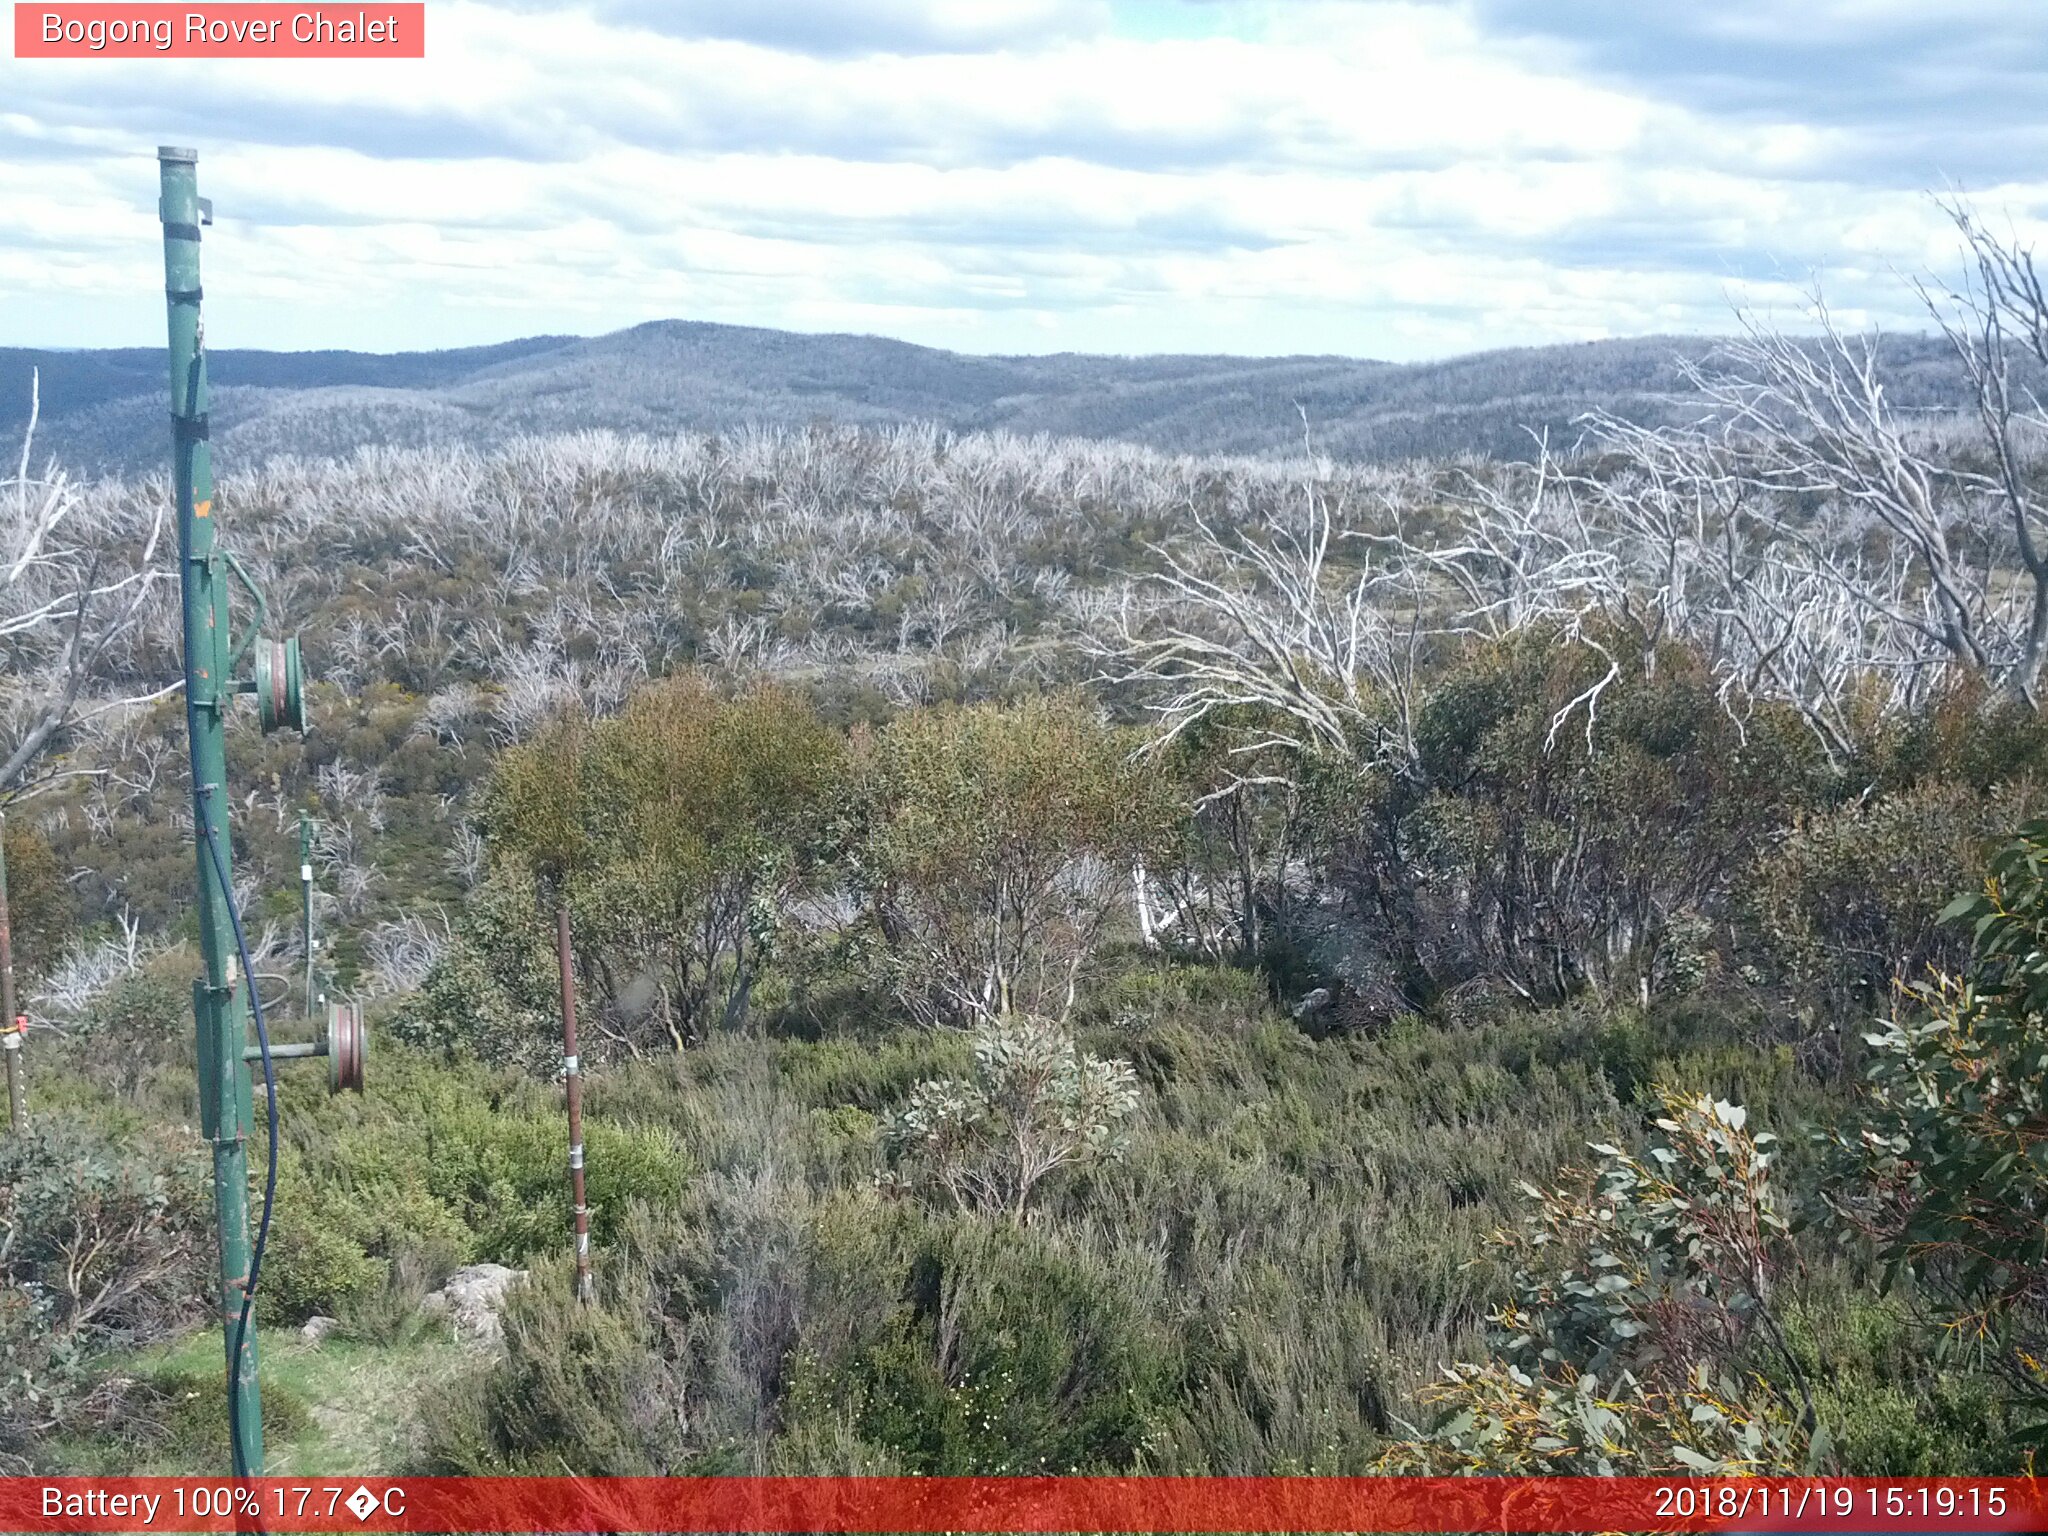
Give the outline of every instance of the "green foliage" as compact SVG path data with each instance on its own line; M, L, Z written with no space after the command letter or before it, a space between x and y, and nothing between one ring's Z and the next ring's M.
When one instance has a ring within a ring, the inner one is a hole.
M1047 1233L962 1221L933 1229L909 1261L909 1299L857 1349L836 1362L800 1354L788 1398L794 1423L825 1414L845 1414L863 1441L884 1448L891 1463L927 1475L1045 1475L1123 1470L1133 1466L1175 1396L1178 1356L1160 1318L1141 1305L1117 1259Z
M192 1001L187 967L173 957L118 979L92 1007L78 1029L97 1076L130 1097L150 1072L169 1065L188 1066L193 1056Z
M1928 706L1872 732L1861 772L1846 781L1851 787L1867 780L1890 794L1941 781L1983 794L2037 778L2048 765L2048 716L2012 696L1995 694L1981 677L1952 680Z
M1695 1366L1677 1389L1647 1393L1632 1379L1606 1385L1590 1372L1571 1377L1535 1377L1508 1365L1459 1363L1450 1367L1433 1400L1446 1409L1422 1441L1404 1443L1388 1453L1381 1470L1414 1475L1445 1475L1740 1476L1803 1470L1799 1437L1769 1386Z
M1129 1150L1041 1183L1024 1222L881 1197L873 1115L898 1106L920 1080L972 1077L971 1036L903 1027L881 1041L719 1037L688 1053L615 1068L592 1083L591 1120L661 1116L694 1168L675 1207L634 1216L600 1252L609 1264L604 1303L632 1339L635 1409L579 1432L551 1408L546 1427L495 1439L508 1425L536 1424L499 1384L501 1407L447 1414L447 1465L623 1466L664 1470L1366 1471L1414 1382L1461 1346L1500 1284L1490 1232L1509 1213L1516 1179L1546 1176L1568 1152L1576 1125L1607 1125L1617 1113L1607 1080L1575 1054L1584 1019L1510 1017L1455 1036L1420 1025L1379 1038L1310 1039L1248 995L1246 972L1174 965L1163 983L1106 987L1082 1017L1084 1050L1130 1060L1145 1107L1123 1123ZM583 1365L518 1364L518 1390ZM1099 1017L1112 996L1161 1005Z
M1554 1001L1586 988L1606 996L1678 991L1697 984L1713 955L1701 949L1705 922L1724 914L1729 890L1817 773L1810 744L1796 724L1764 712L1741 726L1723 708L1716 680L1695 655L1670 644L1645 653L1612 636L1609 655L1530 633L1472 648L1435 682L1414 721L1417 759L1397 774L1372 776L1347 806L1330 814L1329 868L1401 995L1424 1000L1482 979L1538 1001Z
M1783 1305L1787 1340L1813 1390L1816 1410L1831 1434L1834 1470L1850 1476L1929 1476L1996 1475L2026 1463L2024 1448L2015 1442L2007 1394L1992 1375L1940 1365L1931 1358L1926 1328L1900 1297L1876 1297L1855 1277L1829 1264L1789 1287Z
M1992 858L1981 891L1952 903L1946 915L1970 924L1971 958L1962 978L1944 977L1917 991L1918 1016L1894 1016L1865 1038L1872 1051L1867 1092L1853 1129L1840 1143L1859 1181L1844 1185L1836 1206L1845 1217L1875 1237L1893 1278L1909 1274L1941 1322L1943 1343L1954 1356L1989 1351L2000 1358L2013 1389L2032 1415L2048 1408L2048 1321L2041 1302L2048 1279L2042 1236L2048 1217L2048 822L2030 822Z
M1528 1371L1569 1368L1606 1378L1621 1373L1648 1378L1675 1367L1732 1357L1759 1319L1768 1324L1768 1280L1782 1258L1787 1224L1770 1177L1772 1134L1746 1132L1746 1112L1738 1105L1668 1095L1656 1128L1664 1134L1642 1160L1606 1143L1592 1147L1600 1157L1591 1191L1550 1192L1524 1187L1537 1206L1524 1232L1512 1314L1521 1326L1504 1344L1505 1354Z
M25 1456L46 1436L67 1429L84 1410L97 1375L92 1356L112 1344L146 1342L182 1326L201 1310L207 1293L210 1221L197 1142L166 1130L131 1141L110 1136L87 1122L44 1120L20 1135L0 1137L0 1363L0 1463Z
M328 1099L317 1085L294 1081L282 1113L290 1149L280 1171L279 1215L265 1272L266 1319L299 1318L313 1311L361 1311L393 1283L420 1290L462 1263L486 1260L516 1265L568 1244L571 1221L566 1173L567 1125L559 1093L520 1074L469 1063L435 1066L430 1059L379 1043L374 1094L360 1102ZM586 1189L596 1242L614 1242L636 1202L672 1207L688 1174L688 1160L666 1128L594 1118L586 1124Z
M595 961L614 1021L633 1036L683 1043L744 1022L763 968L772 956L785 910L815 861L829 793L838 777L840 744L798 696L766 687L728 701L695 680L679 679L637 693L620 716L595 729L588 772L588 811L609 855L575 884L574 908L579 947Z
M52 1021L55 1027L32 1031L24 1052L30 1118L46 1115L93 1120L111 1132L125 1134L164 1124L193 1123L198 1119L191 992L194 956L180 948L147 958L139 969L115 976L79 1006L63 1008Z
M156 1367L119 1382L115 1399L118 1422L114 1435L133 1468L138 1459L167 1467L190 1470L218 1464L229 1444L229 1424L221 1371ZM272 1374L261 1386L261 1410L266 1441L271 1445L296 1439L310 1428L314 1419L306 1403Z
M553 887L561 885L588 866L593 857L591 811L586 800L585 768L589 755L591 727L580 715L563 715L552 721L529 740L498 755L479 818L497 847L523 861L528 870Z
M344 1193L323 1189L303 1175L301 1160L288 1152L283 1158L271 1232L260 1279L264 1318L269 1321L297 1321L316 1313L333 1315L377 1287L386 1273L386 1263L366 1251L365 1215L358 1201Z
M634 1294L593 1307L575 1302L567 1262L559 1259L536 1265L528 1282L510 1292L501 1319L504 1331L503 1355L454 1376L429 1395L422 1416L427 1440L419 1468L435 1475L559 1475L565 1465L586 1476L657 1475L681 1469L649 1456L648 1436L665 1443L672 1433L657 1398L661 1368L648 1310Z
M952 1021L1013 1011L1060 1019L1070 1010L1115 913L1128 900L1134 863L1162 845L1176 817L1174 801L1162 779L1132 759L1138 742L1072 698L1037 697L1013 705L919 710L853 738L854 798L846 855L848 881L873 907L894 985L906 1006L923 1019Z
M0 1139L0 1258L10 1285L18 1288L53 1333L94 1338L147 1339L174 1325L205 1290L198 1284L200 1251L210 1227L199 1145L195 1137L163 1131L130 1142L113 1138L84 1122L55 1121Z
M1256 967L1185 959L1166 953L1130 957L1091 994L1084 1016L1091 1019L1155 1022L1171 1015L1198 1014L1249 1025L1267 1018L1273 1001Z
M458 1040L531 1063L544 1054L542 1016L556 1007L545 935L552 935L556 902L570 904L578 970L600 1011L586 1054L684 1044L744 1021L790 903L815 860L841 746L800 697L768 687L727 699L697 679L682 676L637 692L620 716L592 725L562 720L499 758L481 814L497 864L481 901L474 901L458 943L430 980L412 1028L415 1038Z
M1218 710L1184 728L1154 760L1193 813L1180 820L1171 842L1154 862L1153 871L1166 896L1164 912L1176 922L1175 941L1181 949L1214 959L1233 954L1241 960L1272 958L1274 924L1285 931L1293 892L1286 877L1288 864L1313 846L1312 820L1331 797L1331 783L1305 785L1304 779L1342 780L1346 790L1355 792L1357 773L1326 759L1304 767L1279 747L1260 744L1273 735L1264 716L1242 706Z
M1781 1189L1812 1175L1813 1146L1758 1147L1721 1101L1789 1126L1835 1113L1842 1091L1744 965L1794 980L1822 1026L1864 988L1857 947L1921 953L1916 902L2019 797L1991 744L1889 745L1867 805L1830 809L1803 735L1768 717L1729 722L1697 662L1677 651L1623 660L1587 750L1583 711L1550 736L1558 710L1600 679L1586 652L1530 640L1460 652L1422 702L1414 776L1321 762L1294 783L1221 794L1232 764L1197 740L1161 760L1072 698L909 710L840 738L798 699L677 682L642 695L614 722L555 728L506 755L484 806L493 857L464 899L454 943L390 1028L425 1049L378 1047L369 1097L327 1100L313 1074L286 1074L286 1159L262 1305L268 1322L332 1311L355 1339L415 1340L418 1298L458 1263L487 1257L536 1269L508 1322L506 1352L435 1390L422 1463L440 1470L1361 1472L1376 1467L1661 1471L1802 1466L1816 1456L1859 1471L2012 1465L2004 1392L1958 1357L1939 1373L1905 1303L1875 1303L1853 1265L1792 1284L1789 1257L1826 1252L1782 1227ZM92 1105L118 1127L189 1112L163 1074L190 1072L182 980L170 963L123 984L48 1057L38 1103ZM368 689L333 706L344 736L388 765L385 825L350 819L409 894L432 890L446 828L426 806L478 774L477 726ZM602 1305L569 1303L552 896L568 891L591 1059L586 1132ZM1504 1246L1495 1232L1591 1135L1613 1150ZM37 1375L82 1404L104 1369L82 1345ZM1659 1082L1683 1089L1653 1150L1623 1153ZM1432 1404L1438 1431L1388 1453L1387 1439ZM1328 1010L1273 1008L1337 977ZM1916 1305L1945 1297L1940 1263L1917 1275ZM255 864L271 856L265 817L248 817Z
M490 871L465 904L455 938L427 976L421 991L401 1004L390 1024L395 1038L451 1056L461 1054L492 1065L513 1065L544 1076L560 1065L561 1041L559 981L550 918L540 907L531 875L516 866L502 865Z
M1826 1448L1814 1440L1812 1406L1798 1408L1753 1366L1758 1347L1806 1390L1771 1308L1773 1282L1785 1259L1789 1225L1771 1183L1770 1133L1749 1133L1740 1106L1667 1094L1659 1138L1641 1159L1614 1145L1595 1144L1601 1162L1589 1180L1553 1191L1524 1187L1536 1207L1507 1239L1513 1251L1512 1299L1492 1316L1494 1360L1454 1366L1434 1395L1442 1411L1424 1438L1392 1453L1391 1465L1500 1473L1739 1473L1797 1471Z
M1134 1074L1126 1061L1107 1061L1079 1050L1065 1028L1047 1020L1011 1015L983 1022L974 1033L975 1074L970 1080L934 1079L917 1084L906 1104L883 1120L880 1132L892 1156L892 1176L904 1188L936 1187L950 1196L958 1208L1021 1218L1039 1181L1063 1168L1119 1157L1128 1149L1122 1125L1139 1106Z
M1940 916L1955 889L1980 877L1989 849L2040 799L2028 784L1985 791L1946 779L1931 779L1894 794L1804 817L1760 861L1751 896L1754 924L1764 948L1809 1007L1829 1017L1868 1012L1882 1005L1894 987L1922 980L1931 969L1954 973L1967 960L1967 936Z
M1784 1129L1837 1115L1847 1086L1818 1044L1855 1030L1880 990L1961 943L1933 923L1936 895L1975 877L1982 843L2034 804L2042 717L1956 688L1916 715L1852 704L1857 747L1821 763L1802 727L1770 709L1745 712L1724 671L1634 631L1423 642L1413 695L1370 697L1353 717L1395 749L1368 757L1342 741L1306 764L1259 739L1248 710L1190 728L1163 753L1109 723L1154 702L1111 688L1038 697L1096 672L1070 621L1177 535L1189 512L1256 537L1301 489L1259 469L906 433L524 443L480 463L431 455L303 465L244 480L236 516L298 543L317 728L307 741L259 737L244 710L232 726L238 868L258 927L296 919L296 812L314 809L322 955L340 989L413 990L416 973L379 972L381 925L446 909L457 926L419 994L379 1039L368 1097L328 1101L315 1071L286 1073L286 1154L261 1316L327 1310L394 1371L413 1365L418 1301L455 1264L478 1257L535 1265L500 1359L443 1389L423 1424L428 1464L449 1470L1363 1472L1451 1359L1460 1366L1438 1440L1406 1452L1426 1466L1794 1466L1813 1449L1793 1401L1804 1381L1845 1471L2008 1470L2040 1325L2023 1248L2034 1198L2030 1045L1987 1047L1975 1016L1905 1048L1874 1099L1874 1138L1820 1170L1806 1138L1768 1149L1769 1190L1828 1186L1888 1248L1915 1217L1936 1240L1911 1251L1909 1283L1878 1297L1864 1256L1825 1231L1780 1234L1671 1136L1545 1201L1537 1229L1502 1245L1518 1188L1551 1185L1586 1140L1631 1147L1661 1082ZM105 717L52 787L9 828L21 949L31 971L132 912L147 936L191 936L189 838L171 809L180 729L177 704ZM37 1032L30 1096L39 1125L83 1121L148 1166L159 1129L193 1119L188 984L192 956L178 949L64 1022ZM114 1327L61 1332L22 1286L0 1287L0 1355L31 1364L10 1443L46 1454L52 1424L119 1445L107 1346L179 1323L167 1300ZM600 1307L570 1303L554 901L566 894L583 1003ZM218 1425L177 1427L182 1400L133 1397L167 1454ZM1729 1234L1748 1209L1772 1284L1756 1289ZM2011 1271L1972 1275L1964 1251L1982 1221ZM1006 1015L1019 1039L978 1059L968 1029ZM1730 1125L1698 1157L1728 1169L1753 1156ZM1992 1188L2004 1212L1943 1207L1953 1188ZM1427 475L1412 484L1421 522L1450 532ZM790 690L726 690L754 658ZM2019 1392L1975 1368L1971 1342L2014 1374ZM1033 1185L1026 1159L1073 1158ZM1339 540L1328 575L1372 546Z
M1043 1182L1023 1223L880 1197L877 1119L930 1078L972 1079L972 1036L900 1026L881 1037L806 1039L721 1034L691 1052L618 1065L591 1079L587 1100L603 1304L587 1319L568 1300L565 1210L526 1219L561 1186L559 1090L519 1072L378 1043L370 1095L329 1100L310 1074L285 1077L288 1161L262 1316L285 1321L291 1248L308 1226L342 1233L379 1274L333 1307L358 1337L406 1340L418 1295L463 1259L492 1257L536 1268L508 1331L508 1355L436 1386L420 1421L421 1465L441 1470L942 1471L1367 1472L1444 1359L1480 1359L1476 1323L1516 1293L1495 1229L1513 1216L1520 1181L1548 1182L1586 1135L1626 1136L1632 1087L1660 1080L1771 1103L1786 1120L1817 1119L1827 1091L1755 1041L1755 1019L1699 994L1643 1012L1593 1003L1535 1013L1509 1007L1402 1021L1375 1036L1311 1037L1263 1003L1254 973L1145 958L1094 991L1075 1017L1082 1051L1129 1060L1145 1109L1122 1123L1128 1151ZM1846 1468L1905 1471L1935 1465L1965 1441L1987 1471L2013 1463L1981 1377L1931 1368L1918 1331L1896 1326L1872 1375L1850 1367L1865 1334L1824 1331L1848 1315L1859 1279L1831 1269L1788 1301L1786 1330ZM1740 1452L1745 1423L1778 1424L1746 1371L1776 1368L1746 1353L1728 1394L1718 1378L1666 1397L1687 1413L1712 1401L1733 1426L1687 1440L1602 1385L1629 1465L1671 1468L1670 1444ZM1497 1410L1516 1424L1571 1407L1497 1376ZM626 1151L605 1151L604 1127L628 1131Z
M77 922L77 901L64 876L63 867L48 837L18 811L3 820L5 875L10 914L11 937L18 976L24 983L41 977L59 959Z
M931 1473L1084 1471L1129 1468L1177 1389L1171 1327L1126 1259L1062 1235L966 1218L931 1224L858 1191L814 1200L785 1184L767 1200L759 1183L719 1185L680 1222L668 1217L636 1231L623 1272L607 1282L601 1307L576 1308L559 1265L541 1267L507 1312L505 1358L444 1395L433 1409L428 1466L462 1472L566 1464L618 1472L702 1473L756 1468L769 1444L777 1465L824 1471L852 1464Z

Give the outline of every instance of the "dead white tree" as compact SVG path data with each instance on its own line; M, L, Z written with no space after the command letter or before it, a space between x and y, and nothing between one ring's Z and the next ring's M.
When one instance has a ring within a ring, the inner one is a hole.
M1462 488L1438 513L1435 537L1413 528L1408 506L1388 498L1392 533L1357 535L1381 551L1392 567L1406 572L1418 611L1430 615L1429 633L1478 636L1497 641L1540 625L1560 644L1584 646L1607 663L1600 676L1552 714L1547 745L1580 713L1590 749L1603 695L1622 676L1622 664L1590 620L1605 614L1642 629L1641 648L1652 653L1661 625L1662 603L1638 601L1634 565L1645 530L1634 516L1601 519L1601 507L1584 496L1589 483L1566 472L1539 435L1535 463L1463 471Z
M1741 525L1797 583L1811 608L1856 613L1842 637L1903 704L1922 696L1944 672L1974 675L2037 708L2048 651L2048 502L2041 493L2048 462L2048 412L2038 391L2048 374L2048 305L2031 250L2015 236L1997 237L1959 201L1943 204L1962 237L1967 272L1954 284L1922 279L1914 285L1959 365L1966 403L1960 421L1900 407L1879 337L1847 335L1817 296L1810 316L1815 334L1795 337L1746 314L1741 336L1686 372L1705 409L1694 435L1694 461L1712 460ZM1817 588L1835 587L1837 601L1820 601Z
M153 699L175 689L114 691L103 687L102 665L144 618L153 587L165 574L154 565L165 516L163 497L146 494L147 511L132 494L109 491L87 508L87 494L59 469L33 473L33 450L40 409L39 376L32 376L30 413L15 473L0 489L0 706L0 794L18 796L47 775L64 733L82 717Z
M1221 534L1191 503L1186 512L1194 535L1181 546L1152 545L1162 568L1129 585L1111 633L1087 643L1106 667L1102 680L1141 688L1160 723L1159 746L1221 711L1244 712L1260 722L1235 749L1248 756L1277 747L1304 754L1335 750L1406 764L1414 756L1410 720L1421 617L1412 569L1376 559L1369 547L1351 571L1333 570L1330 552L1341 535L1328 486L1309 481L1298 524Z
M1450 519L1443 536L1431 540L1411 530L1408 507L1389 501L1393 533L1361 535L1401 564L1423 567L1450 589L1445 611L1447 632L1480 634L1497 640L1541 622L1577 624L1588 612L1615 604L1623 595L1626 553L1596 527L1578 481L1561 469L1546 440L1538 437L1535 463L1463 474L1463 489L1444 510Z
M62 955L30 999L32 1021L44 1025L58 1025L78 1021L113 984L141 969L166 946L162 937L144 935L140 920L125 908L114 917L118 936L103 936L76 946Z
M1727 470L1745 493L1744 509L1772 538L1780 555L1820 579L1831 581L1890 625L1971 672L2020 678L2010 636L2001 633L1989 591L1996 527L1985 517L1990 508L1969 478L1933 456L1886 394L1877 336L1848 337L1817 302L1815 338L1787 336L1745 315L1745 334L1708 364L1691 366L1690 375L1726 450ZM1873 544L1909 563L1914 579L1903 603L1868 580L1867 555Z
M1740 722L1758 700L1786 703L1799 714L1833 762L1853 755L1851 705L1873 679L1898 704L1923 700L1942 662L1919 631L1894 624L1892 616L1917 602L1911 558L1899 542L1852 539L1825 510L1814 507L1796 539L1785 533L1778 492L1758 482L1745 460L1746 444L1730 442L1718 423L1647 428L1603 412L1586 416L1589 455L1601 468L1569 476L1573 494L1592 510L1585 523L1618 559L1611 612L1649 643L1668 635L1689 642L1719 677L1722 705Z
M2015 604L2018 625L2012 637L2016 653L2004 665L2006 685L2037 708L2043 663L2048 660L2048 548L2043 544L2045 506L2038 492L2048 440L2048 414L2038 389L2048 366L2048 296L2037 273L2033 252L2016 238L1997 239L1960 200L1943 205L1964 240L1969 266L1961 285L1937 290L1921 284L1921 294L1959 359L1971 389L1986 468L1952 465L1949 473L1986 503L1986 514L2002 523L2025 590Z
M364 995L373 998L406 995L421 988L451 942L451 930L445 913L437 908L430 913L412 912L374 926L362 939L367 973Z

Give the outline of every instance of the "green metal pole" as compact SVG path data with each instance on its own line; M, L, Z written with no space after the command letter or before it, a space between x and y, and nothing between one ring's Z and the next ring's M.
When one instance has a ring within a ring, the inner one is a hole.
M185 692L193 781L201 946L205 972L194 991L202 1123L213 1145L220 1280L219 1300L227 1351L231 1357L251 1263L246 1139L253 1133L246 997L238 985L228 897L208 846L208 827L225 860L231 855L225 785L225 711L231 700L228 569L216 547L200 273L201 202L196 191L196 151L167 147L159 150L169 343L174 477L183 601ZM263 1463L255 1329L249 1328L240 1360L226 1360L235 1429L234 1469L242 1475L260 1475Z
M313 1018L315 1009L315 968L312 920L313 872L310 860L310 814L302 810L299 822L300 879L302 894L302 946L305 958L305 1010L307 1019Z

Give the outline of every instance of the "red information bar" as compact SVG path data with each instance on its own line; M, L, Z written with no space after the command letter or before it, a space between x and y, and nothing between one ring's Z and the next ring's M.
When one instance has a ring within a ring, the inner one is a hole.
M201 3L190 5L151 3L37 3L21 0L14 4L14 51L17 58L424 58L425 50L424 2L371 0L366 4Z
M367 1478L258 1478L0 1479L0 1529L17 1532L664 1532L1461 1532L1927 1532L1966 1533L2039 1529L2048 1509L2048 1486L2030 1479L1171 1478Z

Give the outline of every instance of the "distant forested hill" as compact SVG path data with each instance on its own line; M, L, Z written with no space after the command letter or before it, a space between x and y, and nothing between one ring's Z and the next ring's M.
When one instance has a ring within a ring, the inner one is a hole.
M872 425L927 419L949 427L1124 440L1165 450L1255 454L1299 446L1305 413L1319 451L1354 460L1525 453L1531 428L1568 441L1575 416L1598 406L1644 420L1684 410L1675 359L1711 350L1711 337L1651 337L1485 352L1438 362L1399 364L1330 356L972 356L885 339L664 321L594 338L542 336L489 347L405 354L214 352L214 441L224 461L346 452L362 444L490 443L518 433L602 427L652 433L819 420ZM38 447L79 470L143 470L159 462L165 450L163 354L151 349L47 352L0 348L0 442L17 434L26 412L30 369L42 370L43 426ZM1943 347L1929 338L1896 337L1885 343L1904 400L1940 406L1958 401Z

